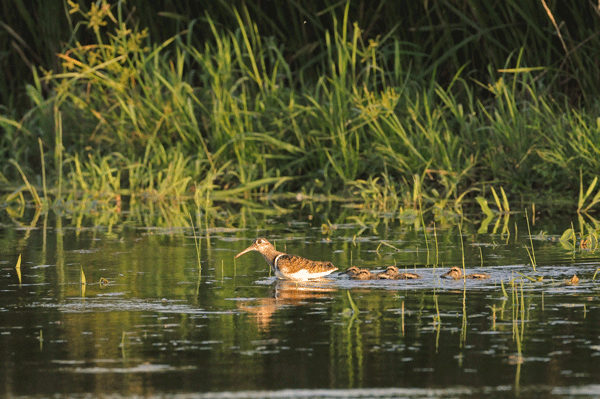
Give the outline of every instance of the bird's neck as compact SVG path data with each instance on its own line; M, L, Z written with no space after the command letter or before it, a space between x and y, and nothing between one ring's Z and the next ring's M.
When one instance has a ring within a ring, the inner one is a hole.
M280 255L285 254L282 252L277 251L273 248L265 251L261 253L266 261L270 265L272 269L275 269L275 259Z

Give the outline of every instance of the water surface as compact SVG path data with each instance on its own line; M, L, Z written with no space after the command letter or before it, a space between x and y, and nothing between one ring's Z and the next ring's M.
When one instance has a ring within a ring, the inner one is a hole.
M533 241L536 268L531 267L530 239L523 224L499 234L478 232L479 226L467 224L443 229L421 229L394 222L365 230L361 224L336 224L326 228L309 220L270 219L263 223L236 228L225 225L195 230L183 227L159 228L124 225L117 227L69 227L67 221L50 219L31 228L0 227L0 341L1 352L0 381L5 396L85 395L219 397L390 397L501 397L518 394L522 397L597 397L600 393L600 309L597 280L592 280L600 264L600 255L594 250L564 248L558 241L562 227L547 232L539 223ZM234 261L234 256L258 236L268 237L280 250L314 259L331 261L342 271L353 265L381 271L391 264L421 275L422 279L406 281L355 281L337 272L322 282L298 283L274 279L261 255L252 252ZM490 280L448 280L439 278L451 266L490 273ZM574 286L564 282L575 274L582 280ZM21 253L21 282L14 267ZM88 284L80 284L82 270Z

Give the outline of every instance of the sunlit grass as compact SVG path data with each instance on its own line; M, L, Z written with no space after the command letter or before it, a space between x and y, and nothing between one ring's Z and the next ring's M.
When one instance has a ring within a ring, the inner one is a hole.
M589 221L584 220L583 216L580 212L578 215L579 223L579 231L576 230L571 222L571 228L565 230L559 240L560 243L563 248L570 251L580 250L593 251L597 249L599 245L600 227L600 222L588 215Z
M38 195L37 190L35 186L31 185L28 179L19 164L13 159L11 159L10 162L12 164L16 167L20 174L25 184L25 185L33 198L35 204L37 208L41 208L42 206L42 202Z
M531 233L529 219L528 214L526 209L525 213L527 224L529 239L530 243L530 247L525 246L526 249L533 269L535 272L537 263L536 263L534 246L533 245L533 239Z
M584 195L583 188L583 183L582 172L580 169L580 189L578 201L578 212L586 212L599 203L600 203L600 188L597 192L594 197L590 199L588 204L586 206L586 203L590 197L592 195L598 181L598 177L596 175Z
M190 212L189 217L190 215L190 223L194 235L194 239L197 256L198 267L199 275L201 275L201 259L200 261L201 255L201 248L200 244L199 239L196 234L196 229L194 225L192 217Z
M22 254L19 254L19 255L15 268L18 277L19 283L20 286L22 282L21 265Z
M193 39L197 25L191 22L187 30L160 43L153 43L149 31L132 25L119 3L94 15L71 9L83 19L72 34L75 39L85 27L91 29L92 42L84 45L73 39L59 54L63 72L42 71L27 91L34 108L19 121L2 116L0 122L12 137L21 131L12 163L37 207L43 204L36 192L43 190L46 208L58 201L89 198L116 203L123 196L154 203L169 203L199 197L210 207L217 201L244 203L286 195L337 198L362 204L357 219L368 225L368 213L396 212L403 221L416 220L425 225L425 212L440 220L462 213L475 197L486 216L495 215L487 204L490 199L501 215L510 213L509 203L513 198L568 197L580 185L577 209L585 213L598 207L596 184L598 130L594 103L586 112L576 111L548 93L535 80L536 69L521 68L524 52L509 57L502 72L489 70L488 82L476 82L467 77L467 65L460 65L445 85L424 78L422 72L402 67L401 42L391 34L369 41L363 40L364 28L352 21L348 3L341 14L332 14L332 28L323 34L322 77L297 88L298 77L284 55L284 49L258 29L247 9L232 9L236 27L226 30L207 15L205 27L211 33L199 47ZM40 148L40 166L27 164L30 144ZM40 174L42 183L29 183ZM584 194L583 181L592 181ZM489 98L480 98L483 89ZM98 21L110 21L104 27Z

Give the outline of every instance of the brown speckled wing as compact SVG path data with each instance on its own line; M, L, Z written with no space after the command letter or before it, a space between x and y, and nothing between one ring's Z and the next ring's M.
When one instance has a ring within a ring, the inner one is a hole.
M401 273L397 275L399 276L394 277L397 279L417 279L421 278L418 274L412 273Z
M399 273L390 272L386 271L378 274L376 276L377 279L395 279L398 274Z
M491 276L490 275L483 273L474 273L466 276L467 279L487 279Z
M462 277L462 272L460 269L456 268L451 268L448 272L442 275L441 276L441 277L458 279L458 278Z
M353 279L360 280L370 280L378 278L367 270L363 269L361 269L361 271L353 276L352 277Z
M293 274L303 270L305 270L310 273L321 273L332 272L338 269L330 262L314 261L295 255L283 254L277 258L277 265L283 274Z

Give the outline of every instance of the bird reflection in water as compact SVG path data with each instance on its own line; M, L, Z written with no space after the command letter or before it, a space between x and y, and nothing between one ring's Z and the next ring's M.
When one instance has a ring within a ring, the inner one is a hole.
M254 316L259 329L264 331L268 331L274 312L280 308L286 306L298 306L313 300L327 299L332 298L333 294L337 289L331 282L310 280L308 281L299 281L279 279L272 284L270 292L271 297L267 298L257 298L253 300L243 301L237 304L238 309L242 310Z

